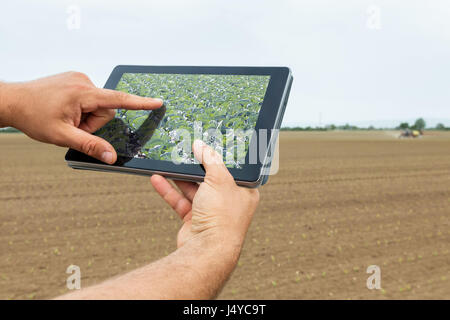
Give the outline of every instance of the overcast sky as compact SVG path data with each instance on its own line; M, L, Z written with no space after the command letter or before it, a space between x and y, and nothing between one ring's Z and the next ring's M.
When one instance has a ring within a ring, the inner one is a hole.
M151 1L135 0L120 1L80 0L76 1L54 0L13 0L0 3L0 79L8 81L26 80L69 70L77 70L87 73L97 86L103 86L113 67L120 64L163 65L226 65L289 66L295 76L284 124L297 123L314 125L332 123L409 119L421 116L428 118L450 120L450 2L446 0L421 1L363 0L326 1L322 0L301 1L289 0L264 1L258 0ZM79 30L76 18L71 19L80 8Z

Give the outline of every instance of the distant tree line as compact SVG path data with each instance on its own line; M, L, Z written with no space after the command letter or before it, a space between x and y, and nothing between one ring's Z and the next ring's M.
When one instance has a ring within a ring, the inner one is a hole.
M409 123L405 122L400 123L400 124L396 129L404 130L408 129L415 130L424 130L426 127L426 123L423 118L420 118L416 120L414 124L410 125Z
M445 125L441 123L438 123L435 128L435 130L450 131L450 127L445 127Z
M405 122L400 123L400 125L395 129L404 130L408 130L406 129L415 130L423 130L428 129L439 130L450 130L450 127L446 127L443 123L439 123L433 128L427 128L425 120L422 118L418 118L415 122L414 124L410 125L409 123Z
M348 124L342 125L336 125L332 124L324 127L313 127L309 126L305 127L295 126L297 127L284 127L280 129L283 131L321 131L344 130L352 131L358 130L362 131L367 130L379 130L394 129L394 128L375 128L374 126L364 127L360 127ZM422 118L418 118L414 123L410 125L410 124L406 122L402 122L399 126L395 127L395 129L400 130L408 130L406 129L415 130L423 130L427 129L436 130L440 130L444 131L445 130L450 131L450 127L446 127L443 123L439 123L433 128L427 128L425 120Z
M323 127L310 127L312 126L302 127L298 126L294 127L282 127L281 130L284 131L323 131L342 130L378 130L371 126L367 128L363 128L348 124L343 125L339 125L337 126L333 124Z
M347 124L343 125L339 125L329 124L331 125L327 125L324 127L310 127L312 126L302 127L297 126L295 127L283 127L279 130L284 131L323 131L344 130L353 131L360 130L358 131L379 130L384 130L387 128L375 128L374 126L364 127L360 127L353 125Z

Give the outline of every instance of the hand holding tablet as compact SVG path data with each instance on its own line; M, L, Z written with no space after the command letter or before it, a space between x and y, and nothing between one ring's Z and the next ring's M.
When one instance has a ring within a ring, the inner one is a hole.
M207 235L206 241L210 243L213 239L221 243L224 238L231 247L240 248L244 241L245 235L259 200L259 194L258 189L244 188L237 186L224 164L220 155L200 140L196 140L193 145L194 156L205 166L205 183L200 184L174 180L178 190L163 177L158 175L153 175L150 182L159 194L177 213L183 221L183 225L178 234L177 245L179 247L199 236ZM230 210L230 204L233 204L233 210Z
M66 157L69 166L78 169L109 171L147 175L157 174L178 180L203 181L205 173L203 167L195 160L192 150L192 142L196 139L202 140L221 154L228 169L239 185L255 187L266 181L276 139L286 105L292 80L290 69L282 67L162 67L120 66L115 68L107 82L105 88L145 97L162 98L165 106L151 111L118 109L116 115L107 125L95 132L96 136L109 142L117 152L117 161L112 165L108 165L74 150L69 150Z

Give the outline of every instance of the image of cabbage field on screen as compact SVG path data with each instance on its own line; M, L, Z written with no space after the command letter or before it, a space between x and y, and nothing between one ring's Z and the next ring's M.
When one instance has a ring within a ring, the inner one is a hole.
M142 96L164 99L164 107L151 111L118 109L115 118L96 133L111 143L121 156L139 158L173 161L172 152L176 147L177 161L185 163L192 163L194 159L192 152L185 152L181 147L185 138L179 134L180 129L187 130L191 136L191 142L194 138L194 130L198 132L205 142L217 150L221 150L225 159L230 159L230 154L235 161L228 161L226 166L239 168L248 149L249 137L244 135L234 137L234 144L224 137L234 130L244 131L255 128L259 113L269 81L270 76L241 75L167 74L140 74L124 73L115 90ZM221 142L213 135L208 136L207 129L216 129L224 135ZM237 148L238 143L245 143L245 148Z

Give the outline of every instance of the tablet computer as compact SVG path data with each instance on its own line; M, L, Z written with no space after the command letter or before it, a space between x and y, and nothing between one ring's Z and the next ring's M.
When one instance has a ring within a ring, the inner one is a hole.
M65 158L69 166L76 169L117 172L144 175L158 174L172 179L201 182L204 178L205 172L203 166L195 160L191 148L194 139L201 139L221 154L228 169L239 186L256 187L267 182L273 157L276 153L276 140L288 99L293 78L290 69L286 67L202 67L188 66L132 66L122 65L115 67L104 87L142 96L164 99L163 107L153 110L117 110L115 118L95 133L112 144L118 155L116 163L109 165L72 149L68 151Z

